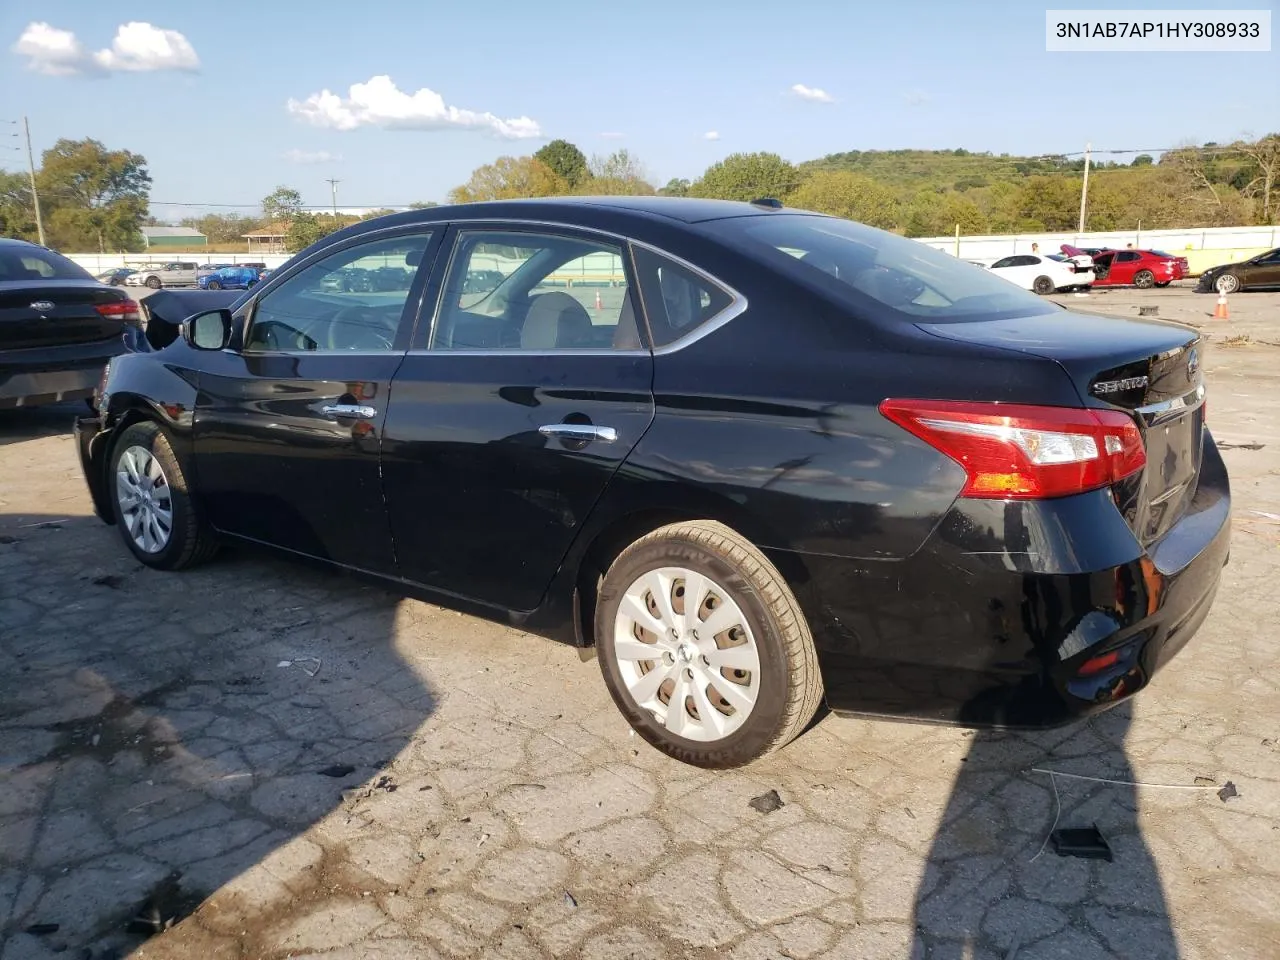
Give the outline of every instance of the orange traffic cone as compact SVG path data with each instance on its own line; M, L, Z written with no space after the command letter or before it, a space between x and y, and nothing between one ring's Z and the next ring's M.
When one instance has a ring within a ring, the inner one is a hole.
M598 312L603 309L603 305L601 295L598 289L595 296L595 308Z
M1225 293L1220 293L1213 316L1214 320L1229 320L1228 302Z

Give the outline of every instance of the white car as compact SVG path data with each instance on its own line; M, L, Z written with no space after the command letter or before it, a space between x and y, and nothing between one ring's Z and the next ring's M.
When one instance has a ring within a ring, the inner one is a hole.
M1038 254L1016 254L993 261L987 269L1024 289L1043 295L1047 295L1059 290L1088 289L1093 283L1092 267L1082 267L1067 259L1059 260L1052 257Z

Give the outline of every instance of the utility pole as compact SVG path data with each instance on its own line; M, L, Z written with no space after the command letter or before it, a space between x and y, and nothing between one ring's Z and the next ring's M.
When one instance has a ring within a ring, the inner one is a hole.
M325 181L331 184L332 208L335 219L338 215L336 197L336 186L341 180L330 178Z
M1089 175L1091 156L1091 144L1087 142L1084 156L1085 160L1079 217L1078 232L1082 234L1085 232L1087 200L1087 194Z
M28 120L24 115L23 120L29 166L29 174L39 241L40 245L45 246L45 236L36 183L34 162Z

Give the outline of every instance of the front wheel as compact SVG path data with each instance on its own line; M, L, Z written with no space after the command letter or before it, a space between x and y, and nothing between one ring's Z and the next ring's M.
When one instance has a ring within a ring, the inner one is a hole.
M1053 280L1047 276L1040 276L1035 279L1032 286L1032 291L1039 295L1047 295L1053 293L1056 289Z
M1239 278L1231 274L1223 274L1217 278L1214 285L1216 290L1221 294L1230 294L1234 293L1240 289L1240 283Z
M162 283L159 277L151 276L146 279L145 285L149 288L154 290L162 288Z
M1147 289L1152 287L1155 283L1154 274L1149 270L1140 270L1134 277L1133 281L1135 286L1142 289Z
M595 620L598 659L608 691L632 727L652 745L675 759L700 767L727 768L746 764L792 741L813 718L824 692L811 633L796 599L780 573L753 544L723 525L709 521L690 521L663 527L634 542L615 559L601 585Z
M219 290L223 288L220 282L216 280L209 280L206 285L206 289L215 290Z
M203 521L189 490L185 473L166 434L153 422L143 422L127 427L113 446L110 464L109 486L115 519L127 546L142 563L158 569L175 570L195 565L209 558L217 550L213 534Z

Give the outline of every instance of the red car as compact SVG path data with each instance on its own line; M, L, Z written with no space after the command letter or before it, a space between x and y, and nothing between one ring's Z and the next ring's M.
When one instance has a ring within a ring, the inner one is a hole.
M1132 285L1140 288L1163 287L1174 281L1189 276L1188 259L1153 250L1127 250L1105 250L1093 255L1094 275L1094 287L1105 286Z

